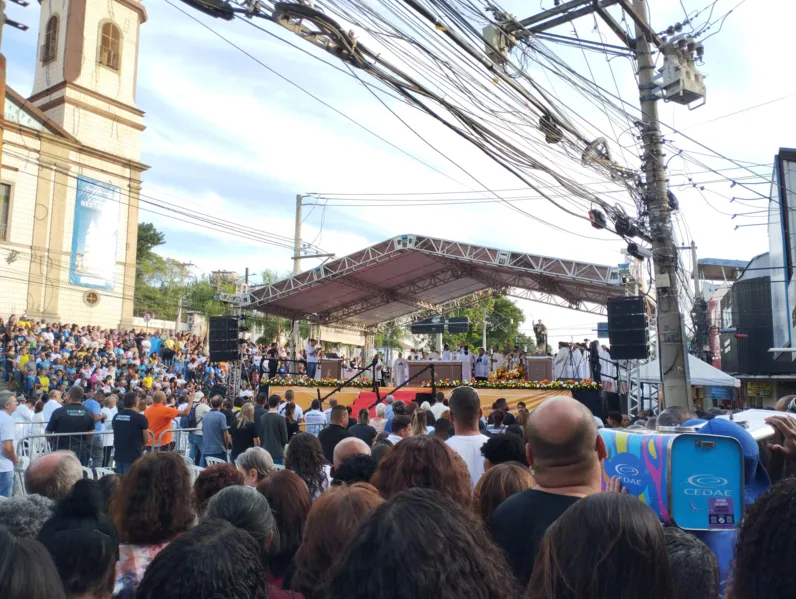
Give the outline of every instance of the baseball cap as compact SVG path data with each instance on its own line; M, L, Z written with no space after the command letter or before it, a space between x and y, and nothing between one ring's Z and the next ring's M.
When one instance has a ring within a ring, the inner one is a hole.
M754 502L758 496L767 490L771 484L771 480L762 463L759 456L759 447L753 436L745 429L738 424L728 419L722 418L715 418L708 421L700 419L689 420L682 426L692 426L699 427L699 433L715 435L735 438L742 447L744 458L745 503L748 505Z

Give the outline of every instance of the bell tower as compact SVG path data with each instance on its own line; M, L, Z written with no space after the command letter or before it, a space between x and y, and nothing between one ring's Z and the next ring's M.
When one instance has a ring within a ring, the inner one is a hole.
M136 107L136 86L140 25L147 20L146 10L139 0L44 0L41 5L38 51L33 92L29 101L86 146L126 159L139 161L144 113Z

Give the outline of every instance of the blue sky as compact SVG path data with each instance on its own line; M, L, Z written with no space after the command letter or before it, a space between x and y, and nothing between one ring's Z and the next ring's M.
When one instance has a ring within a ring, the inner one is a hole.
M518 180L433 121L388 98L384 102L463 168L457 168L409 131L357 81L239 20L227 23L190 13L300 86L418 159L414 160L370 134L280 78L162 0L145 2L150 18L141 28L137 104L146 114L142 161L153 167L145 174L143 194L270 232L292 237L295 194L304 192L387 193L438 192L479 190L467 172L494 189L524 187ZM784 0L769 1L749 0L728 17L721 31L706 42L707 105L691 113L686 107L661 103L661 118L726 156L755 163L769 163L779 146L795 146L794 97L707 124L709 120L796 92L796 83L780 65L796 10ZM396 234L411 232L611 265L621 261L621 240L593 242L544 227L495 203L464 206L305 208L304 239L340 256ZM742 194L725 182L708 184L705 195L674 185L690 230L679 233L684 243L694 238L703 257L747 259L767 249L765 227L734 227L766 220L759 218L732 219L738 210L729 198ZM163 254L194 262L200 270L291 269L290 252L143 212L139 220L155 222L168 235ZM39 8L35 5L25 9L9 4L9 16L32 26L27 34L6 28L2 42L8 61L8 84L26 96L32 87ZM589 54L587 66L579 50L552 47L580 73L592 71L599 82L613 91L612 74L624 99L635 104L637 96L630 61ZM544 318L553 338L584 337L599 318L521 301L528 318ZM595 236L593 228L541 201L522 201L523 208L574 233ZM654 2L651 16L657 30L684 18L678 2ZM593 105L563 95L567 90L560 86L561 98L595 123L602 117ZM275 25L259 21L267 30L319 56L314 49ZM689 177L681 159L670 161L672 183L684 183ZM522 18L540 7L512 1L504 6ZM599 40L588 17L577 22L579 35ZM679 147L705 151L676 135L665 136ZM714 14L722 14L738 3L733 0L718 0ZM702 157L713 169L734 166L722 159ZM688 11L702 8L704 2L684 1ZM694 181L716 180L718 176L694 175ZM633 147L626 148L625 159L634 160ZM571 26L563 26L556 33L571 34ZM767 194L766 184L753 186ZM304 260L304 268L318 263Z

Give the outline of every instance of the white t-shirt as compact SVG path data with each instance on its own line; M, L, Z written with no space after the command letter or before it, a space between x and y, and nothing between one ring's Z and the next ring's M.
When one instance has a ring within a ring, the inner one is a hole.
M484 459L481 453L481 448L490 438L482 434L467 436L455 435L446 442L449 447L460 455L466 463L471 476L473 489L480 479L484 472Z
M15 422L13 417L4 411L0 411L0 443L7 441L15 442ZM15 469L13 463L9 458L5 457L4 453L0 451L0 472L11 472Z
M294 412L294 418L297 422L302 419L304 415L302 408L298 404L294 402L295 407ZM286 412L287 402L285 402L278 407L277 412L279 415L284 416Z
M62 404L56 400L50 398L44 405L42 412L44 419L45 423L49 423L50 419L52 415L58 408L62 407Z
M102 431L112 431L112 421L118 412L118 407L111 408L103 407L100 412L106 416L105 420L102 424ZM103 443L103 447L114 446L114 438L113 434L105 434L101 436Z
M435 419L439 419L445 411L449 409L449 407L444 405L442 402L436 402L430 409L435 418Z
M389 441L394 445L403 440L403 437L397 436L399 435L390 434L387 439Z
M307 363L313 363L317 362L317 350L312 345L308 344L305 346L306 358Z

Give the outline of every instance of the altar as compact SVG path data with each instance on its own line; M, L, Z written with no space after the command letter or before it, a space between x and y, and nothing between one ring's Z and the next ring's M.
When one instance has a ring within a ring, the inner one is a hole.
M413 380L412 377L433 363L434 371L435 381L442 381L446 379L453 380L462 380L462 363L459 361L416 361L412 360L407 362L409 371L410 385L414 387L418 387L425 383L431 383L431 369L427 370Z

